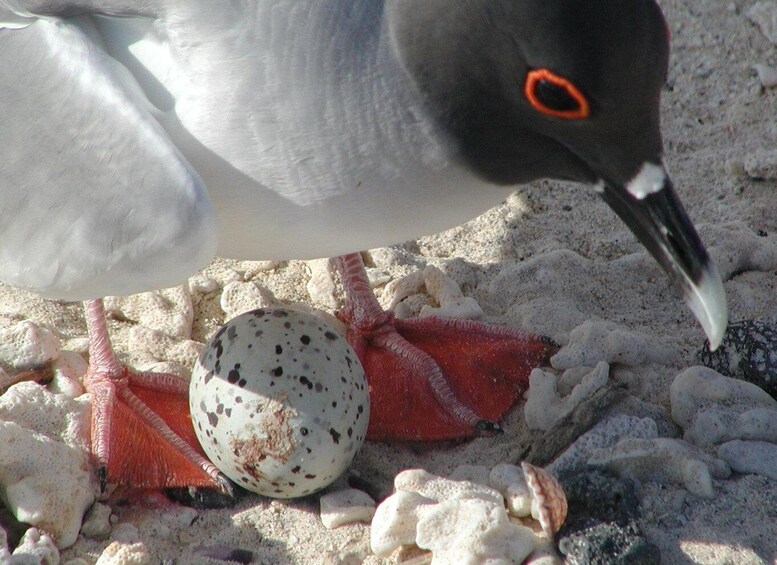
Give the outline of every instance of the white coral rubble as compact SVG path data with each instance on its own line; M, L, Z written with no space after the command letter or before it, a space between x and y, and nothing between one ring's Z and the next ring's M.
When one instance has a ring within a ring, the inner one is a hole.
M724 376L707 367L691 367L676 376L671 386L670 392L673 420L684 429L684 439L702 448L717 447L717 456L724 460L737 472L758 474L777 479L777 401L765 391L752 383Z
M144 565L151 562L151 555L148 549L140 539L140 534L138 529L134 524L127 522L117 524L114 528L111 535L112 541L103 551L98 558L95 565Z
M618 415L606 419L598 423L586 433L581 436L548 466L548 470L558 476L563 473L572 472L582 469L588 464L588 460L600 449L609 448L628 438L653 439L658 437L657 424L650 418L640 418L623 415Z
M582 469L587 465L604 467L621 475L644 480L667 480L683 486L690 492L708 498L713 496L713 478L727 478L731 471L725 461L710 455L686 441L659 437L655 421L650 418L642 418L620 415L605 419L579 438L549 466L548 470L556 474L571 472Z
M419 293L425 290L436 301L439 306L423 305L419 313L419 317L435 316L478 320L484 317L484 312L476 300L471 297L464 296L458 284L436 266L429 265L422 271L415 271L409 275L398 280L393 284L387 285L386 291L394 293L388 308L395 311L397 317L409 317L411 313L402 301L411 295Z
M557 369L568 369L580 366L592 366L602 361L612 364L617 363L630 366L637 366L649 363L666 363L672 358L673 352L648 335L623 328L613 323L588 320L570 332L569 343L550 359L551 365Z
M0 364L20 370L30 369L43 366L56 358L60 350L60 341L51 331L30 321L21 321L9 327L0 329Z
M36 383L25 382L12 386L0 399L0 443L5 446L0 455L0 488L7 506L18 520L32 525L50 534L61 549L75 542L85 512L95 500L99 489L88 462L88 421L89 409L85 398L71 399L64 395L51 393Z
M122 319L136 321L143 326L160 331L172 337L180 339L187 339L191 337L192 324L194 315L191 293L188 284L156 291L142 293L124 297L105 297L105 309L109 314Z
M142 542L126 543L116 541L109 544L97 560L95 565L145 565L151 562L151 556L148 550Z
M375 513L375 502L369 495L362 491L355 489L345 489L323 495L320 500L321 518L323 525L330 529L349 524L360 522L370 523Z
M734 470L741 473L749 473L762 475L777 481L777 444L760 441L751 441L733 440L720 445L718 449L718 456L729 463Z
M220 303L221 307L225 314L225 319L231 319L246 312L257 309L271 306L275 301L271 292L259 284L253 281L246 282L236 281L232 281L225 285L221 294Z
M432 551L432 564L503 562L521 562L545 542L533 529L523 525L518 517L508 510L515 506L522 517L527 515L526 505L531 507L531 501L522 501L506 506L505 495L515 492L518 497L527 495L529 482L535 490L528 495L534 502L533 514L541 519L550 536L560 525L566 513L566 501L555 479L540 469L528 466L523 470L518 466L504 464L496 467L488 475L489 485L464 478L456 480L445 478L417 469L402 471L395 479L395 493L379 505L372 522L371 547L376 555L386 557L401 546L414 545ZM486 478L483 469L473 467L455 471L452 476Z
M605 467L627 476L646 479L655 478L665 478L684 485L687 490L699 496L710 498L714 496L712 478L729 478L731 471L727 464L723 461L709 455L690 444L683 441L670 438L638 439L626 439L611 447L598 450L587 462L592 465Z
M53 541L49 535L42 532L35 528L28 528L8 561L1 561L13 565L58 565L60 561L59 552Z
M571 412L580 402L591 397L595 392L606 384L609 376L609 365L605 362L599 362L596 367L585 372L577 385L573 387L569 394L562 396L559 385L559 379L554 373L540 369L535 369L530 373L528 397L524 409L524 413L527 424L531 429L550 430L559 421ZM580 372L576 370L571 370L576 374L576 378L580 378ZM562 381L567 380L562 376Z
M432 564L467 564L476 565L488 562L509 562L520 563L533 551L538 542L532 529L512 523L502 506L479 499L465 499L441 502L431 507L417 524L415 542L420 547L433 552Z
M508 509L511 514L521 518L530 516L532 507L532 497L531 492L525 478L523 470L519 466L508 464L498 464L491 470L489 478L489 483L495 488L500 491L504 498Z

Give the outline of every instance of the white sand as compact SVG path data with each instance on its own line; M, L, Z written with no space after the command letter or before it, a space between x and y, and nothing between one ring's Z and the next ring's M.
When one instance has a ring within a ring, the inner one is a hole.
M703 333L655 263L640 258L620 259L644 251L614 214L587 187L551 182L540 182L520 188L509 200L467 225L374 255L378 267L394 280L427 263L441 266L483 307L490 321L546 333L563 342L569 331L584 319L604 319L647 334L678 353L666 364L653 363L630 368L614 367L611 376L628 384L629 393L645 402L668 408L669 386L674 375L694 363L693 355L703 342ZM732 320L759 319L777 324L777 264L771 262L777 253L777 170L771 180L754 180L744 171L747 159L777 162L777 89L764 89L752 67L757 63L777 67L777 47L745 16L753 0L666 0L661 3L669 20L674 43L669 86L664 92L663 111L666 162L687 209L724 274ZM233 509L200 511L190 527L175 517L178 510L141 507L117 507L112 509L120 524L133 524L153 563L176 559L181 563L213 562L196 556L195 547L205 544L253 550L256 563L378 563L369 548L369 528L363 524L327 531L319 520L317 495L294 501L275 501L250 495ZM777 555L777 484L762 477L734 475L731 479L715 482L715 499L700 499L672 485L646 482L642 488L642 529L661 549L665 563L770 563ZM418 466L443 475L461 464L513 463L538 434L527 431L520 406L509 416L504 436L457 445L427 448L366 444L357 458L350 473L364 478L386 495L394 475L401 469ZM63 333L65 349L83 350L85 331L79 305L45 302L24 292L2 288L0 310L56 327ZM306 286L310 275L306 263L287 262L272 270L250 273L251 265L222 261L207 271L216 279L256 280L283 302L311 302ZM203 342L224 319L217 290L196 303L193 339ZM129 352L132 322L113 320L110 324L118 351L131 363L148 363L148 353ZM62 554L63 561L78 557L92 563L111 540L81 539ZM580 255L558 262L558 250ZM426 299L418 295L409 300L417 306ZM128 527L114 527L114 538ZM737 229L726 227L730 222L741 222Z

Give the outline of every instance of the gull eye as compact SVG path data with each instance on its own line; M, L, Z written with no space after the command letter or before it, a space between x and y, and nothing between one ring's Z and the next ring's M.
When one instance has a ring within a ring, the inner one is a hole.
M590 112L588 101L579 89L569 80L546 69L535 69L528 72L525 83L524 93L531 106L538 111L547 115L567 119L579 119L586 118Z

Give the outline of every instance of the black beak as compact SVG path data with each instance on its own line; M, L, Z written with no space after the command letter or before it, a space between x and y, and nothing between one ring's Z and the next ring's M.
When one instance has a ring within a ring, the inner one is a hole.
M709 257L692 223L686 213L663 166L659 164L645 163L639 173L625 186L605 183L601 196L621 218L666 272L679 290L683 299L699 321L707 336L712 350L716 349L722 340L727 324L728 314L725 294L721 278L716 267Z

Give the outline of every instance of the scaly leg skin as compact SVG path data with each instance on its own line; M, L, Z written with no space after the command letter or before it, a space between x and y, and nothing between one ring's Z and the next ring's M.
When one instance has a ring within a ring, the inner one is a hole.
M358 355L364 367L370 388L371 413L367 437L373 440L399 440L422 441L454 439L501 432L498 422L511 409L527 387L529 374L534 367L547 362L557 347L551 340L509 328L467 320L430 317L415 319L398 319L381 308L370 287L362 259L358 253L335 258L335 262L343 282L347 305L337 316L348 325L347 339Z
M110 343L102 300L89 300L84 303L89 339L90 364L83 383L91 396L91 433L92 451L97 463L99 480L103 491L108 483L135 488L161 488L191 486L213 487L231 495L231 484L202 454L191 423L188 404L188 384L175 375L132 371L118 361Z

